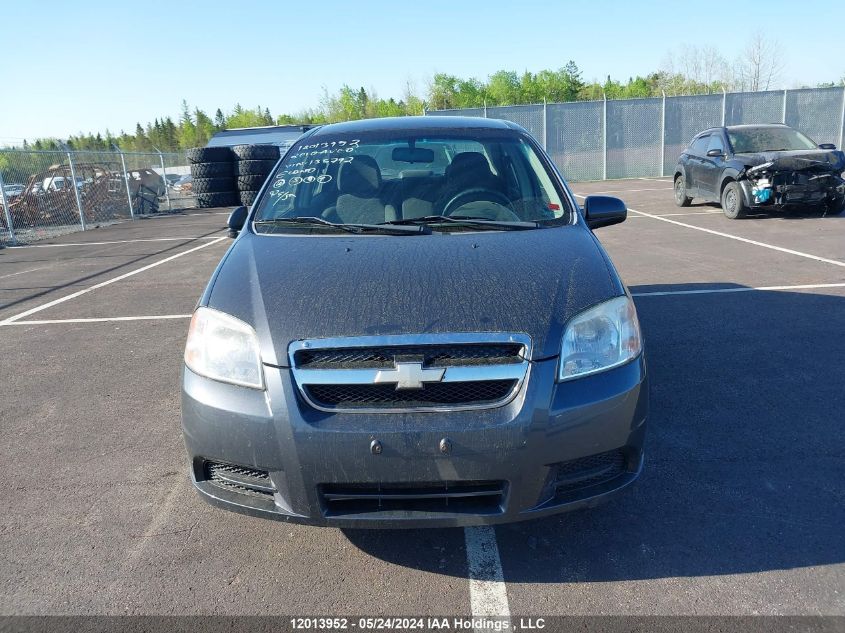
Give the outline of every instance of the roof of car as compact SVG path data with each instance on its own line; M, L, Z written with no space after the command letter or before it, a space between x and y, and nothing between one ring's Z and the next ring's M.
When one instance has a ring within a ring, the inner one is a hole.
M281 125L277 126L266 126L246 128L235 128L223 130L213 134L206 147L230 147L241 144L273 144L285 147L292 145L301 135L313 126L305 125Z
M518 125L503 120L475 117L445 116L410 116L406 117L394 117L367 119L330 124L321 127L314 131L313 136L319 136L325 134L344 134L369 132L418 131L425 131L451 129L522 130Z
M726 126L726 129L731 130L739 130L757 128L770 128L789 127L782 123L769 123L765 124L745 124Z
M782 123L768 123L766 124L742 124L727 126L718 126L705 129L695 135L694 140L706 134L710 134L716 131L722 130L729 131L766 128L777 128L790 127Z

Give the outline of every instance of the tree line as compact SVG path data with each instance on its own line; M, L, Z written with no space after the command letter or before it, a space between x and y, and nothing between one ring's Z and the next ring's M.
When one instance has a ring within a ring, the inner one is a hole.
M158 150L170 152L205 145L216 132L232 128L290 124L320 124L367 118L423 114L424 108L432 110L508 105L637 98L717 93L724 91L754 91L778 88L783 69L777 43L758 34L752 37L740 56L730 63L714 48L689 46L669 53L659 69L644 76L632 77L623 82L607 76L604 81L585 81L576 62L571 60L561 68L542 70L536 73L501 70L482 80L438 73L429 80L424 94L419 94L409 81L400 98L380 98L374 90L356 89L346 85L331 95L325 88L318 106L295 114L280 114L274 117L267 107L244 108L239 104L226 113L218 107L212 117L199 108L191 108L183 99L178 122L166 115L144 125L137 123L134 132L75 134L66 140L68 148L84 150L110 150L117 147L124 151L147 152ZM24 146L36 149L61 149L60 143L54 139L39 139L30 145L24 142ZM817 87L845 85L845 76L838 81L821 84Z

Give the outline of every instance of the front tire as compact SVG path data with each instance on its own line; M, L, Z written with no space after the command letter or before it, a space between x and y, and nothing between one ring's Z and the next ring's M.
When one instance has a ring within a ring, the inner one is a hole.
M739 219L745 216L748 210L744 200L742 191L739 183L732 181L726 185L722 192L721 201L721 206L725 216L731 219Z
M836 216L841 214L845 209L845 196L840 197L842 198L835 199L829 202L825 208L824 213L825 216Z
M674 184L674 196L676 205L680 207L686 207L690 206L692 199L686 195L686 190L685 179L683 175L679 175L675 177Z

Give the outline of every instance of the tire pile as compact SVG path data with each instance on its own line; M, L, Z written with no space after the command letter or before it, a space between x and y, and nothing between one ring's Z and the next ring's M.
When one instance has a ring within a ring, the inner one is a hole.
M192 186L198 208L237 206L238 204L248 206L252 205L261 187L278 160L280 155L278 146L272 145L239 145L232 148L226 147L212 147L189 149L187 154L192 180Z
M239 203L234 176L234 155L229 147L209 147L191 149L186 152L192 178L192 190L195 195L196 203L199 208L234 206Z
M237 159L235 166L236 183L241 205L248 206L252 205L261 187L274 167L280 156L279 148L274 145L239 145L233 147L232 150Z

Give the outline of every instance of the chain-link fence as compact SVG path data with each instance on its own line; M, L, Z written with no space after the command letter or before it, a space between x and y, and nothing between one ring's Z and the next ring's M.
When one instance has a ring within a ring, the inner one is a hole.
M179 210L195 206L190 186L189 165L183 153L126 153L115 151L35 151L20 149L0 149L0 243L25 243L128 219Z
M427 111L427 115L458 115L505 119L523 126L542 144L568 180L575 181L641 177L657 177L671 174L679 155L697 132L714 126L759 123L785 123L801 131L820 143L830 142L845 146L845 87L826 88L637 99L506 106L451 110Z

